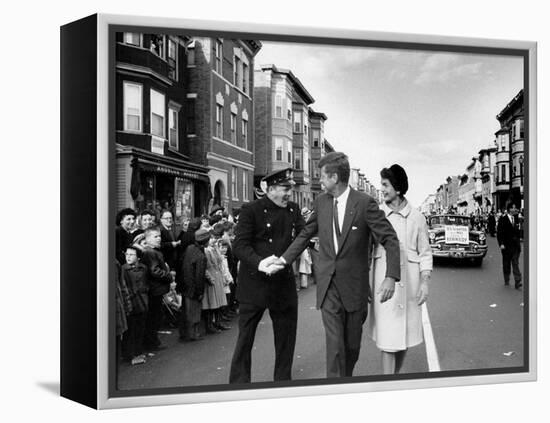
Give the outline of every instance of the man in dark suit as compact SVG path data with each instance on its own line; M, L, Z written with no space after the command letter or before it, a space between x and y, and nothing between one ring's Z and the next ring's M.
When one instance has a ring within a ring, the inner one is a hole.
M497 240L502 254L503 262L503 272L505 285L509 285L510 274L512 267L515 283L515 288L520 289L522 285L521 281L522 277L519 267L519 257L521 249L518 213L518 209L514 203L509 202L506 207L506 213L501 216L498 222L497 229Z
M237 298L239 305L239 333L231 364L230 383L246 383L251 381L251 354L257 327L267 307L273 323L275 350L274 380L290 380L295 345L297 322L297 295L293 273L290 267L267 265L282 254L305 225L298 205L289 200L294 182L291 169L284 169L265 176L262 181L262 188L266 193L264 197L242 207L236 227L232 253L241 261L238 275ZM276 274L270 275L275 270L279 270Z
M339 151L323 156L319 164L321 171L321 182L326 192L317 198L312 215L310 216L304 229L281 257L282 263L292 263L308 244L311 238L318 234L320 245L319 258L314 264L317 287L317 307L321 309L326 338L327 377L351 376L359 356L363 324L367 316L368 304L371 300L369 280L370 255L374 240L383 245L387 253L387 273L380 290L382 303L393 297L395 282L400 279L400 262L399 243L396 233L374 199L368 195L352 189L348 186L350 168L347 156Z

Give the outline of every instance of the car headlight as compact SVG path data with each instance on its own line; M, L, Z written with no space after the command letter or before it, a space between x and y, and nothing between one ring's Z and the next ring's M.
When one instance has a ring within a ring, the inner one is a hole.
M436 236L435 233L431 232L430 231L429 236L430 240L434 240Z
M483 233L482 232L479 236L479 240L482 241L486 239L486 235Z

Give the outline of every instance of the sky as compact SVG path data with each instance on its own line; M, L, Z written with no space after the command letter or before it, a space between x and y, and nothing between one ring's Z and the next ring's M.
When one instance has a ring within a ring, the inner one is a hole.
M523 61L521 57L391 49L331 46L307 44L262 42L263 46L255 59L255 65L271 64L291 70L316 101L310 106L316 111L325 113L328 118L325 124L325 137L337 151L344 151L350 159L351 167L359 168L376 187L380 186L380 170L397 162L405 169L409 178L409 191L406 196L413 206L418 206L444 182L447 176L463 174L479 150L493 143L499 126L496 116L523 87Z

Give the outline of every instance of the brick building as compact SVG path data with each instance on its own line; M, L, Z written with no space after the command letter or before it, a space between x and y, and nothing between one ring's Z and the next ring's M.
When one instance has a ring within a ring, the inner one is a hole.
M309 132L309 111L308 106L314 102L313 98L300 81L290 70L278 68L274 65L263 65L254 72L255 143L255 185L258 186L261 178L272 171L292 166L295 170L294 177L297 185L293 193L293 201L297 202L300 207L312 207L313 197L310 186L311 162Z
M208 171L204 160L187 141L185 135L188 129L185 103L188 90L187 59L186 48L190 41L187 37L158 34L124 33L116 33L116 123L116 196L117 208L131 207L139 211L146 209L158 212L164 208L170 209L174 215L176 226L180 226L183 219L198 215L204 211L208 198Z
M496 117L500 124L501 128L496 133L496 144L497 148L496 157L497 165L495 170L497 191L496 204L497 209L504 209L506 201L511 200L515 203L518 208L523 208L524 204L524 143L525 139L524 130L524 94L522 89L520 91L505 107Z
M228 39L201 37L193 37L188 47L187 72L189 76L189 85L186 97L186 105L191 123L187 129L186 139L195 156L199 156L208 168L210 198L207 207L209 211L214 204L222 205L230 212L241 207L243 203L253 200L254 154L254 111L253 107L254 83L253 73L255 56L261 47L261 43L253 40Z

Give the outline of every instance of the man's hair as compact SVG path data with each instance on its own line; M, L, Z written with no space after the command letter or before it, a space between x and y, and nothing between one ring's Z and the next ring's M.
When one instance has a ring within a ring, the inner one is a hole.
M147 237L148 237L150 233L154 232L157 233L161 233L161 230L159 226L153 226L151 227L146 229L144 233L146 238Z
M140 214L140 216L150 215L151 216L156 217L155 213L153 211L146 209L147 210L143 210Z
M320 169L325 165L325 172L330 175L334 174L338 174L338 181L341 183L347 184L349 180L350 172L350 167L349 163L348 158L344 153L340 152L332 152L325 155L319 162L318 166Z
M171 210L167 209L162 209L159 216L161 219L165 213L170 213L173 218L173 216Z
M124 208L117 213L116 218L116 224L119 225L124 217L130 215L136 218L136 213L133 209L129 208Z
M510 201L506 203L506 211L508 211L513 207L515 206L515 203L512 201Z

